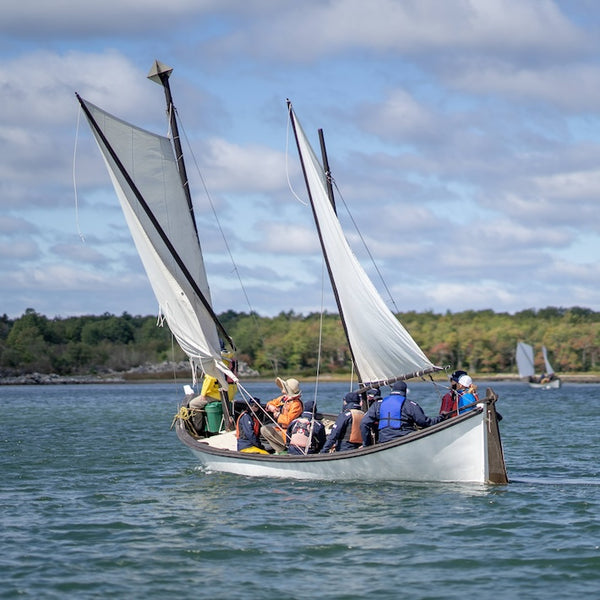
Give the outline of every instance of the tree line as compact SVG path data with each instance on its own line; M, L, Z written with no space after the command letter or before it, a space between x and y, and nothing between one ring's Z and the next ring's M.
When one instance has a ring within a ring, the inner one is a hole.
M581 307L564 308L548 307L540 310L528 309L512 314L486 310L439 314L431 312L407 312L396 315L433 363L480 374L516 373L515 352L517 341L524 341L535 346L537 372L543 371L541 345L547 346L550 361L558 373L575 372L588 373L598 370L600 355L600 313ZM129 314L47 318L30 308L19 318L0 317L0 376L38 372L74 375L127 371L141 365L186 360L166 326L157 326L156 316L133 316ZM350 354L339 316L335 314L310 314L306 316L289 311L270 318L251 313L228 311L218 316L236 344L238 358L263 375L279 374L314 375L318 366L321 373L342 374L351 372Z

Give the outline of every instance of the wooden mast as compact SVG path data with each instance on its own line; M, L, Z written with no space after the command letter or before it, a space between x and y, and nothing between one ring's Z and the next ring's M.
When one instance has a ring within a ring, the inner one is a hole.
M176 111L172 98L169 82L169 77L174 70L156 59L148 75L151 80L162 85L164 89L167 108L175 151L178 169L190 212L190 216L194 226L199 244L199 239L189 184L189 180L187 175L177 122ZM221 400L225 417L226 428L230 430L234 425L229 408L229 403L228 390L220 388ZM220 331L231 346L234 351L235 347L231 338L225 331L222 325L217 319L216 323Z
M147 77L151 80L163 86L172 136L176 157L178 169L188 205L193 224L197 235L198 234L189 184L177 122L176 113L176 109L173 103L169 82L169 78L173 70L156 59Z

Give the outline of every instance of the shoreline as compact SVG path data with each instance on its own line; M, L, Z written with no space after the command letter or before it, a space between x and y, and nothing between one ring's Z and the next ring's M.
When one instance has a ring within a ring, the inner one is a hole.
M134 376L129 372L121 375L114 373L107 375L92 375L62 376L55 374L49 374L33 373L7 377L0 377L0 386L7 385L56 385L79 384L83 385L96 384L140 384L174 382L181 380L182 385L190 380L189 372L170 374L154 372L153 377L148 373L143 374L138 372ZM600 383L600 375L595 373L560 374L559 377L563 383ZM482 373L472 375L474 382L481 381L507 381L527 383L521 380L517 375L509 374L488 374ZM351 375L320 375L319 382L349 382ZM247 381L258 382L273 382L276 377L250 376L243 378ZM315 377L306 377L290 375L282 375L282 377L295 377L302 383L315 382ZM434 377L434 381L446 381L446 377Z

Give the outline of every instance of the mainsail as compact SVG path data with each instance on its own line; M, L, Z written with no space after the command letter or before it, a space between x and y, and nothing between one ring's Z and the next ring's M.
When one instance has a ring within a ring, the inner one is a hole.
M117 118L78 96L80 102L101 151L132 236L162 313L178 343L191 360L193 366L218 379L226 386L224 372L233 377L221 360L221 349L218 331L211 305L210 292L200 246L178 169L172 145L168 138L143 130Z
M516 359L518 371L521 378L530 377L534 375L534 354L532 346L523 342L518 342L516 352Z
M348 244L327 192L327 177L306 136L290 104L289 110L316 224L325 258L338 303L340 315L343 320L357 370L363 386L381 384L398 379L403 379L439 370L430 361L387 306L372 283Z

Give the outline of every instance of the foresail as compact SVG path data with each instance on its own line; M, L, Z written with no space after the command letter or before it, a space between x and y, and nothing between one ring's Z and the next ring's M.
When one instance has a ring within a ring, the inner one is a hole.
M534 374L534 355L532 346L522 342L517 343L516 358L518 371L521 378L533 376Z
M542 352L545 365L545 373L549 375L554 373L554 369L553 368L549 361L547 354L547 350L545 346L542 346Z
M291 107L290 114L293 120L300 154L309 187L313 211L332 278L347 331L348 339L363 384L385 381L412 374L437 370L384 302L349 246L328 196L324 171L309 143Z
M222 380L223 376L217 366L222 366L218 333L213 319L175 257L172 249L189 272L201 293L210 305L210 293L200 247L179 175L173 150L169 139L138 128L117 118L88 102L82 101L102 133L98 133L89 117L91 127L104 159L136 247L160 307L170 329L183 351L205 372ZM145 211L138 196L142 197L152 214L155 221ZM159 230L165 234L172 248L168 247ZM122 170L108 147L107 143L118 158Z

